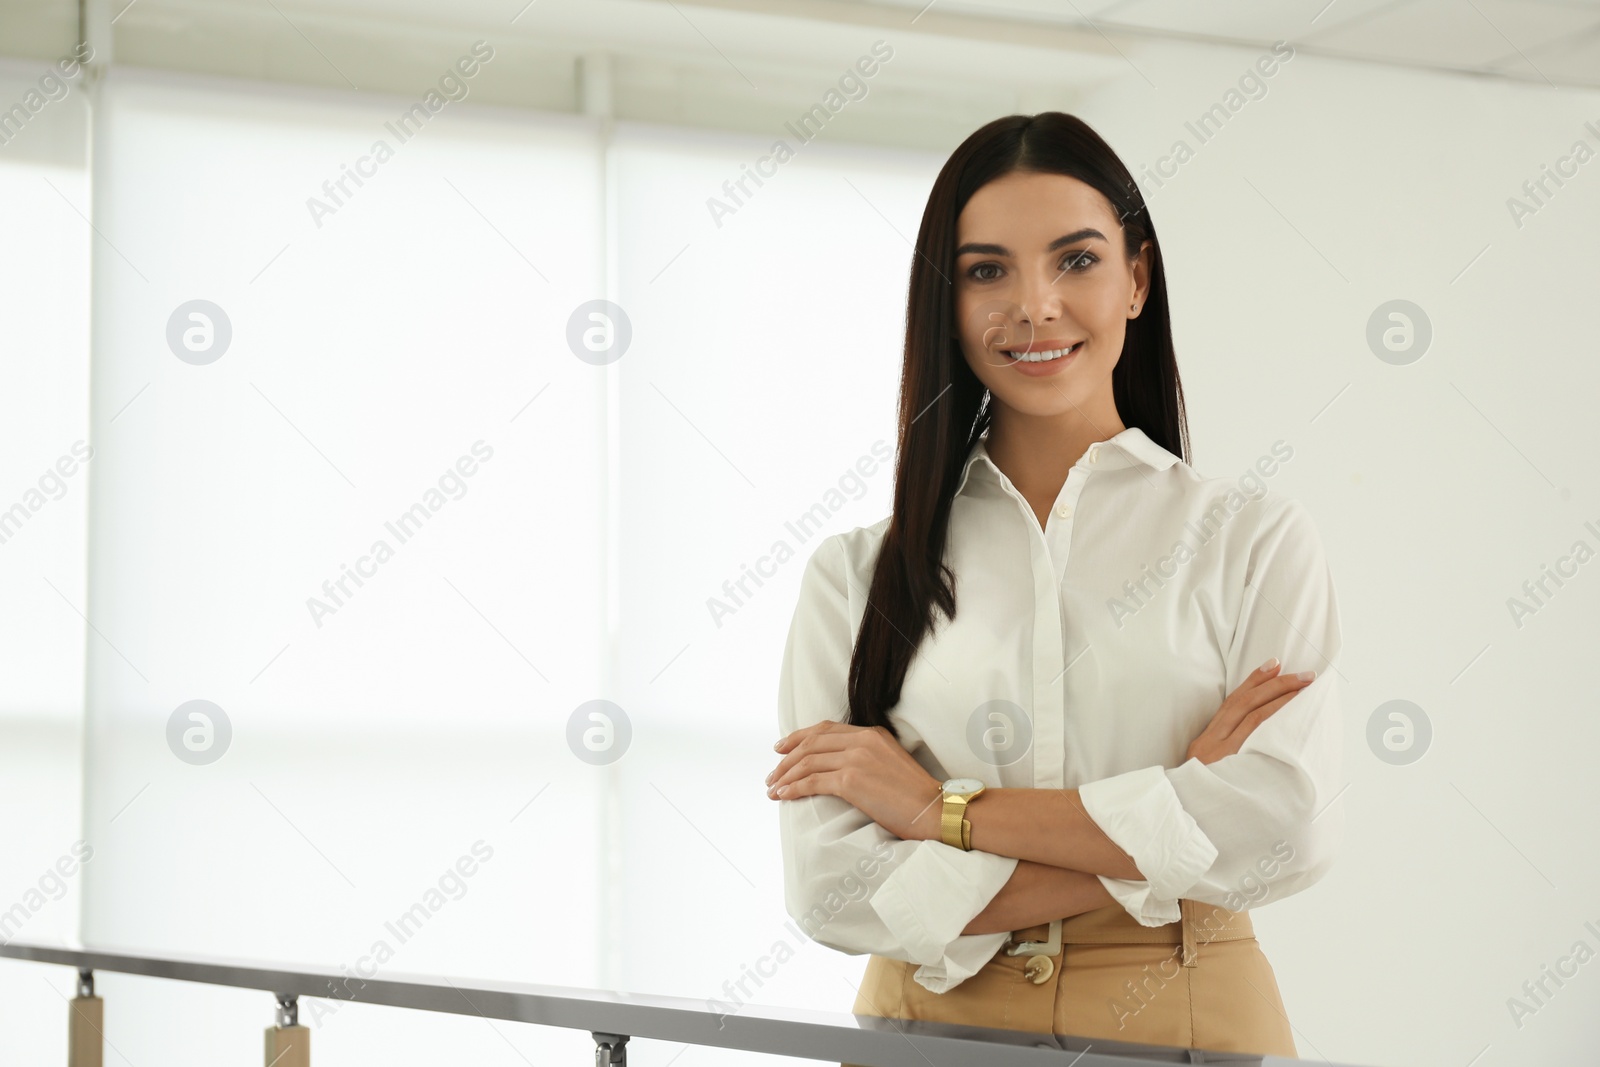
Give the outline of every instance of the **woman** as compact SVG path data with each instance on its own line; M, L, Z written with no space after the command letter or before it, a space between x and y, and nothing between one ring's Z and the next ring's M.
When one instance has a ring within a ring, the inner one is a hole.
M827 537L808 560L782 663L779 754L767 795L779 801L788 911L813 939L850 954L871 954L853 1011L1135 1043L1297 1056L1272 969L1253 935L1248 909L1308 887L1328 869L1338 843L1340 778L1339 613L1321 542L1305 509L1264 484L1293 450L1280 440L1239 478L1202 477L1191 466L1160 245L1137 185L1105 142L1076 117L1053 112L995 120L966 139L937 176L921 225L910 280L893 513L874 525Z

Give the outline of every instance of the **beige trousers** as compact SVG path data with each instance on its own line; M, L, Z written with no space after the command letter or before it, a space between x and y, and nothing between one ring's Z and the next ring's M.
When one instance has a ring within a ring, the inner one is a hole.
M926 1020L1084 1038L1299 1058L1272 969L1254 936L1248 914L1183 899L1180 921L1159 927L1142 927L1117 903L1061 921L1062 945L1052 956L1040 950L1011 956L1004 945L982 969L945 994L931 993L912 977L918 965L875 955L870 957L852 1011L859 1015ZM1014 932L1010 943L1047 941L1050 923Z

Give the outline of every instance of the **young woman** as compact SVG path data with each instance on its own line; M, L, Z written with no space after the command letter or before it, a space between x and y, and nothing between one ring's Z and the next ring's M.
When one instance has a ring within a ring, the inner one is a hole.
M808 561L783 657L777 766L766 781L779 805L788 912L815 941L869 958L853 1009L857 1014L931 1020L1134 1043L1297 1056L1272 969L1253 934L1248 909L1308 887L1328 869L1338 843L1340 774L1339 613L1323 547L1306 509L1264 483L1294 449L1238 430L1263 456L1239 477L1203 477L1191 466L1160 243L1136 183L1106 143L1073 115L1052 112L1002 118L979 129L956 150L934 182L917 240L910 281L892 514L876 524L824 538Z

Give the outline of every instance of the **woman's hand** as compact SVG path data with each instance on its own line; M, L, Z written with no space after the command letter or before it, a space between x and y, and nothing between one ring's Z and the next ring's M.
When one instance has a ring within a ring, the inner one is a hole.
M769 798L787 800L820 794L834 795L851 804L888 831L907 841L937 836L944 784L927 773L885 727L863 727L825 720L792 732L774 746L784 756L767 780Z
M1185 758L1198 758L1202 763L1209 764L1238 752L1244 741L1262 721L1280 708L1316 676L1313 671L1278 677L1281 664L1275 657L1247 677L1230 695L1202 732L1188 747Z

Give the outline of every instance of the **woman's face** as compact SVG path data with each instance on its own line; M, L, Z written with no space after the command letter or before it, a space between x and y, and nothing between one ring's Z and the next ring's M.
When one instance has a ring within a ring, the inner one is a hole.
M1151 242L1146 241L1133 262L1123 256L1123 234L1113 207L1102 194L1080 180L1062 175L1015 171L987 183L972 196L958 217L955 284L959 334L965 358L997 404L1029 415L1046 416L1075 412L1097 426L1117 420L1110 377L1123 348L1127 319L1137 316L1131 305L1143 307L1147 290ZM1070 353L1040 362L1015 360L1007 352L1037 357L1071 345Z

